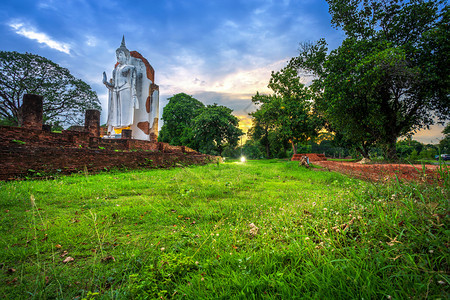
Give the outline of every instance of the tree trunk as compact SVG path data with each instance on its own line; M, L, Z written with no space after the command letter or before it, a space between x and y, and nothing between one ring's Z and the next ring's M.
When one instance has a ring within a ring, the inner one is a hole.
M265 145L266 153L266 157L269 158L270 158L270 147L269 143L266 143Z
M16 118L17 118L17 122L16 126L21 127L23 124L22 109L22 107L19 107L17 111Z
M297 149L296 145L292 140L291 142L293 153L293 154L297 154Z
M267 158L271 158L270 155L270 144L268 136L269 136L269 132L267 127L268 126L264 127L264 140L266 143L265 142L266 156Z
M361 146L357 148L357 151L361 154L363 158L365 158L369 159L369 151L363 146Z
M396 146L396 138L392 140L383 145L384 155L386 160L390 162L397 162L399 159L397 155Z

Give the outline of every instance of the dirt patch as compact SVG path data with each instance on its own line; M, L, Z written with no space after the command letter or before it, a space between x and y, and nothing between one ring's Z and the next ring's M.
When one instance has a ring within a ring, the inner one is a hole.
M438 183L442 180L438 165L428 165L424 166L420 165L396 164L361 164L353 162L321 161L315 161L314 164L332 171L339 172L354 177L366 180L375 181L386 181L397 178L405 181L426 182L431 184L434 183ZM448 169L446 171L448 174Z

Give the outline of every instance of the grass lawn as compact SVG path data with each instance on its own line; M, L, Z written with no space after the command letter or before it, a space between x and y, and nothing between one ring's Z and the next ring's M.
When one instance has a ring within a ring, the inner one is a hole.
M447 178L443 186L404 185L397 182L374 184L352 179L336 173L298 167L298 163L278 160L234 162L165 170L144 170L106 173L94 175L80 174L47 181L28 181L0 183L0 298L129 299L155 298L196 299L222 298L253 299L275 298L362 299L449 298L449 183Z

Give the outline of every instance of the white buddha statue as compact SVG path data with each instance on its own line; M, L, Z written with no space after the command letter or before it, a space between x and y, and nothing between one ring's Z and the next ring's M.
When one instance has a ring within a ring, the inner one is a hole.
M113 133L113 129L121 129L128 128L134 123L134 109L139 109L139 103L136 92L136 80L137 78L136 67L130 64L130 53L125 44L125 40L123 36L121 46L116 51L117 63L112 74L112 79L108 82L107 77L105 72L103 72L103 84L109 89L108 110L108 118L107 122L108 132Z
M117 63L112 73L112 77L109 82L106 75L103 71L103 82L109 91L107 129L109 134L120 133L124 129L132 129L132 139L152 141L156 141L158 134L159 106L159 86L155 84L155 71L148 61L140 54L136 51L129 51L125 45L125 39L123 37L121 46L116 51Z

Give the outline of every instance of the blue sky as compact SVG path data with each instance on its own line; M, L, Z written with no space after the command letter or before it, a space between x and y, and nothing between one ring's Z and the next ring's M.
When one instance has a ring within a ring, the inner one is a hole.
M217 103L231 108L244 124L250 124L247 113L255 110L250 97L257 92L270 92L267 87L271 72L281 69L291 57L296 56L299 43L326 38L331 49L338 47L344 37L342 32L331 27L326 0L169 0L163 1L67 0L1 0L0 5L0 50L9 51L28 52L43 56L70 70L72 74L88 83L97 92L105 113L107 90L101 82L103 70L109 77L115 63L115 49L119 47L124 34L128 49L140 52L155 69L155 83L160 86L160 112L167 102L167 98L177 93L186 92L206 104ZM437 142L442 136L442 127L416 135L416 139L423 142ZM102 121L106 122L106 115L102 112Z

